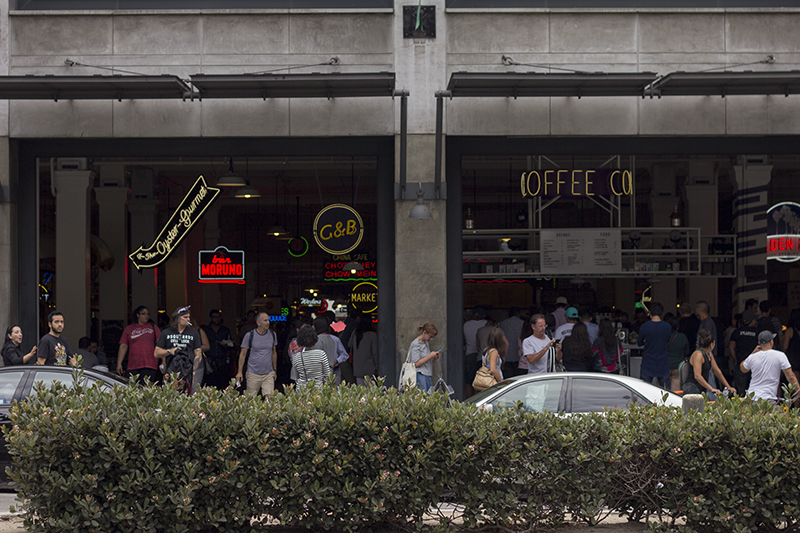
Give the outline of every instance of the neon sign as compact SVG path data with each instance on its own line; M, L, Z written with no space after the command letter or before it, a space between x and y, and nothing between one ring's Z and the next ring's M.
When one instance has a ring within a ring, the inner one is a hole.
M314 237L318 245L325 251L331 254L345 254L356 248L361 241L364 231L362 219L356 210L349 206L342 204L333 204L324 208L317 214L313 226Z
M783 262L794 262L800 260L800 204L792 202L782 202L771 207L767 212L767 259L773 259Z
M153 268L166 261L202 216L206 209L210 206L221 191L221 189L207 186L203 176L200 176L183 199L153 243L147 248L140 247L128 256L138 271L144 268Z
M214 250L201 250L199 253L199 272L198 281L202 283L233 283L244 284L244 251L234 250L233 252L222 245Z
M374 283L368 282L362 282L354 287L350 295L350 305L363 313L372 313L378 308L378 288Z
M633 177L631 171L627 170L559 170L530 171L522 173L520 182L521 190L523 197L545 197L566 196L571 197L612 196L631 196L633 192Z
M335 280L342 281L357 279L363 280L367 279L376 281L377 277L376 262L363 261L359 263L363 270L350 271L342 269L350 262L346 261L339 261L337 262L326 262L324 266L324 279L327 281Z

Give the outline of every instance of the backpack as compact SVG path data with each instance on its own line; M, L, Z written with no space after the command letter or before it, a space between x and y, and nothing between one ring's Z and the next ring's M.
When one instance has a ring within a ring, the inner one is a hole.
M167 374L177 374L180 385L180 390L188 390L191 386L193 378L193 362L186 350L183 348L178 348L167 364Z

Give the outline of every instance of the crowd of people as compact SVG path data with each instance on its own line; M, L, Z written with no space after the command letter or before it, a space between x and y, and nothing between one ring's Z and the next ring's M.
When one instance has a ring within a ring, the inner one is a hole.
M658 301L636 309L633 322L628 322L627 314L619 312L602 313L599 319L588 307L579 311L562 296L551 306L536 311L514 308L508 309L508 317L498 323L482 308L474 308L463 325L465 353L464 378L467 397L486 387L485 367L497 382L509 376L559 371L619 373L623 370L623 340L633 339L641 349L641 363L638 378L666 389L688 393L709 393L711 397L721 393L744 395L754 393L757 398L778 401L781 383L800 384L800 309L793 311L786 327L773 315L769 301L748 300L744 312L735 316L729 328L723 329L719 321L711 316L709 303L702 301L678 306L678 314L668 313Z
M474 308L463 325L465 353L464 376L466 397L510 376L558 371L619 373L625 370L622 341L635 338L642 351L639 378L663 388L686 393L749 394L774 402L779 398L781 381L800 385L800 309L792 311L786 328L772 313L769 301L748 300L742 313L736 315L727 329L711 316L707 301L679 305L677 314L666 312L658 301L636 311L632 323L623 312L595 314L588 307L580 310L559 296L552 307L535 310L512 308L499 324L483 308ZM250 310L233 331L222 322L222 311L215 309L208 314L208 323L198 326L188 305L177 309L159 327L148 308L140 305L133 312L131 323L122 331L115 361L109 361L96 342L83 336L74 352L64 334L65 316L57 310L47 316L48 331L27 354L21 349L23 333L19 325L8 326L2 350L3 365L67 365L113 370L142 382L161 384L167 375L178 375L189 395L203 386L225 389L233 381L245 394L269 396L291 384L301 387L313 382L323 383L333 374L333 382L365 386L378 374L378 338L371 318L353 310L343 324L329 310L308 323L302 320L272 325L268 313ZM434 363L442 353L429 347L439 330L432 322L420 325L409 346L406 360L414 365L417 387L428 392L433 387ZM631 337L618 335L624 329Z

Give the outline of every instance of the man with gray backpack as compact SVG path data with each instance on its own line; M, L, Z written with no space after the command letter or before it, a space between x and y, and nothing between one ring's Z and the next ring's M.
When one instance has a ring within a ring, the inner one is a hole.
M246 391L248 395L253 396L258 395L259 389L264 397L273 396L275 387L277 362L277 337L274 331L270 330L270 322L269 315L265 312L259 312L256 316L256 328L246 333L242 341L236 380L240 382L243 376L245 361L247 359L246 384Z

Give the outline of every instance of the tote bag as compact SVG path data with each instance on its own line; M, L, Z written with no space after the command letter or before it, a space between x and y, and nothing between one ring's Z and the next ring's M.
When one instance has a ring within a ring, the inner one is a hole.
M416 367L410 360L411 351L409 347L409 350L406 361L402 365L398 387L401 392L407 387L417 387L416 376L417 372Z

